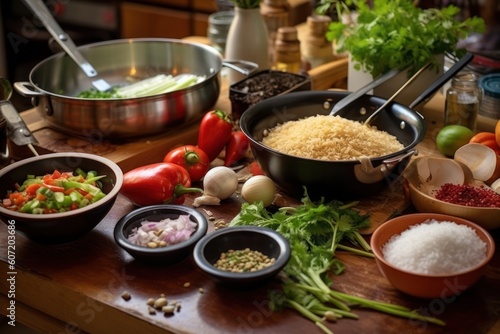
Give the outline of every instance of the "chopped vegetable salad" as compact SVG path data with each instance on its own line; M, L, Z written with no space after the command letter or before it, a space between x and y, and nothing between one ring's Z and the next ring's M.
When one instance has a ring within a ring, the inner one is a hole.
M102 199L105 195L101 189L101 184L100 179L106 176L104 175L98 176L95 171L85 172L78 168L75 172L61 172L56 170L51 174L47 174L42 176L28 175L22 184L15 184L15 190L8 192L6 198L3 199L2 206L10 210L26 213L41 214L60 213L84 207Z

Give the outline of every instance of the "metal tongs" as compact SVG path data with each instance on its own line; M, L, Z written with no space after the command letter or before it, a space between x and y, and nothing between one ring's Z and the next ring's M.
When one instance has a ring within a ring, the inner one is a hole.
M428 62L422 67L399 88L394 94L390 97L376 110L365 120L363 124L366 125L370 123L374 118L376 118L379 113L397 97L400 93L402 91L416 79L423 72L432 64L432 62Z
M12 86L8 80L0 76L0 110L2 117L6 120L9 139L13 141L15 145L22 146L27 145L35 156L39 155L33 146L37 141L15 108L9 100L12 94Z

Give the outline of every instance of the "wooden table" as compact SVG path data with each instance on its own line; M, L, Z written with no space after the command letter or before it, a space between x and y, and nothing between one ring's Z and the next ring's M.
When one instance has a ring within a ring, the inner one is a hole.
M113 238L113 228L118 219L135 208L120 195L113 208L94 230L80 240L65 245L47 246L34 243L16 234L15 249L15 268L9 270L7 250L7 227L0 223L0 267L3 277L0 283L1 314L8 314L7 304L14 299L16 320L40 331L54 333L215 333L322 333L317 327L294 311L271 312L267 307L268 291L280 288L278 282L273 281L257 289L238 291L217 284L198 269L191 258L174 265L146 265L139 263L116 245ZM338 257L346 264L345 274L333 278L335 289L364 297L407 306L446 321L447 325L442 327L387 315L374 311L354 308L360 320L343 319L327 325L334 333L500 333L500 251L496 251L495 257L483 278L471 289L456 298L425 300L409 297L395 290L379 272L374 260L339 253ZM91 149L114 159L125 169L162 157L172 140L156 137L115 146L106 146L108 150L100 151L102 147L93 145ZM401 190L396 188L377 197L362 200L360 206L370 213L375 224L379 224L395 213L399 213L408 207ZM30 110L24 116L45 150L86 147L76 139L53 133L39 124ZM428 103L422 112L426 117L429 129L426 138L419 146L420 154L435 154L434 139L441 122L443 97L439 95ZM180 311L171 316L148 314L146 301L161 294L182 304ZM216 219L231 220L239 210L242 200L235 195L218 206L207 207ZM279 195L277 204L297 204L296 200ZM224 108L229 106L224 91L218 105ZM120 297L125 290L133 296L128 302ZM496 242L500 240L499 230L492 232ZM15 289L15 298L7 296L11 289ZM15 285L11 285L7 278L15 277ZM193 198L189 196L185 205L191 205ZM214 222L210 221L209 233L214 229Z

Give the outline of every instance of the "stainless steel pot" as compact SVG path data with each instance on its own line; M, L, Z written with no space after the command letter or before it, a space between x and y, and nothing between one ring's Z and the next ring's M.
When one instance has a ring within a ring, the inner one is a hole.
M404 145L404 149L389 155L374 158L359 160L327 161L302 158L281 153L262 144L262 140L265 130L284 122L317 115L328 115L332 106L350 92L324 91L308 91L288 94L267 99L251 107L241 115L240 125L243 132L249 137L252 153L262 169L276 184L279 188L293 196L299 198L304 195L305 186L310 197L316 199L322 197L330 199L357 199L378 193L387 187L397 179L408 163L412 155L417 153L415 146L424 138L426 127L421 116L407 107L396 103L391 104L370 124L395 136ZM375 110L384 103L386 99L365 95L337 114L353 121L363 121Z
M33 104L50 126L65 133L98 140L104 138L127 138L167 132L174 126L185 125L198 119L215 105L220 93L220 70L224 66L237 70L247 75L256 68L256 64L242 61L236 62L223 61L220 53L210 46L175 39L147 38L106 41L87 45L77 48L82 54L96 69L102 78L112 85L122 85L127 83L127 78L145 78L161 73L177 75L184 72L207 77L204 81L190 87L170 93L138 98L114 99L87 99L75 97L78 93L92 87L91 81L71 58L63 52L50 57L37 64L30 73L28 82L18 82L14 84L15 89L22 95L32 98Z

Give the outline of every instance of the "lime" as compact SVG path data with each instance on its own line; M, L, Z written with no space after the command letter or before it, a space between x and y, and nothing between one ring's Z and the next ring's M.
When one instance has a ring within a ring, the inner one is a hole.
M453 157L457 149L466 144L469 143L470 139L474 136L474 132L468 128L464 126L458 125L447 125L440 130L436 138L436 144L439 151L443 154L447 156Z

